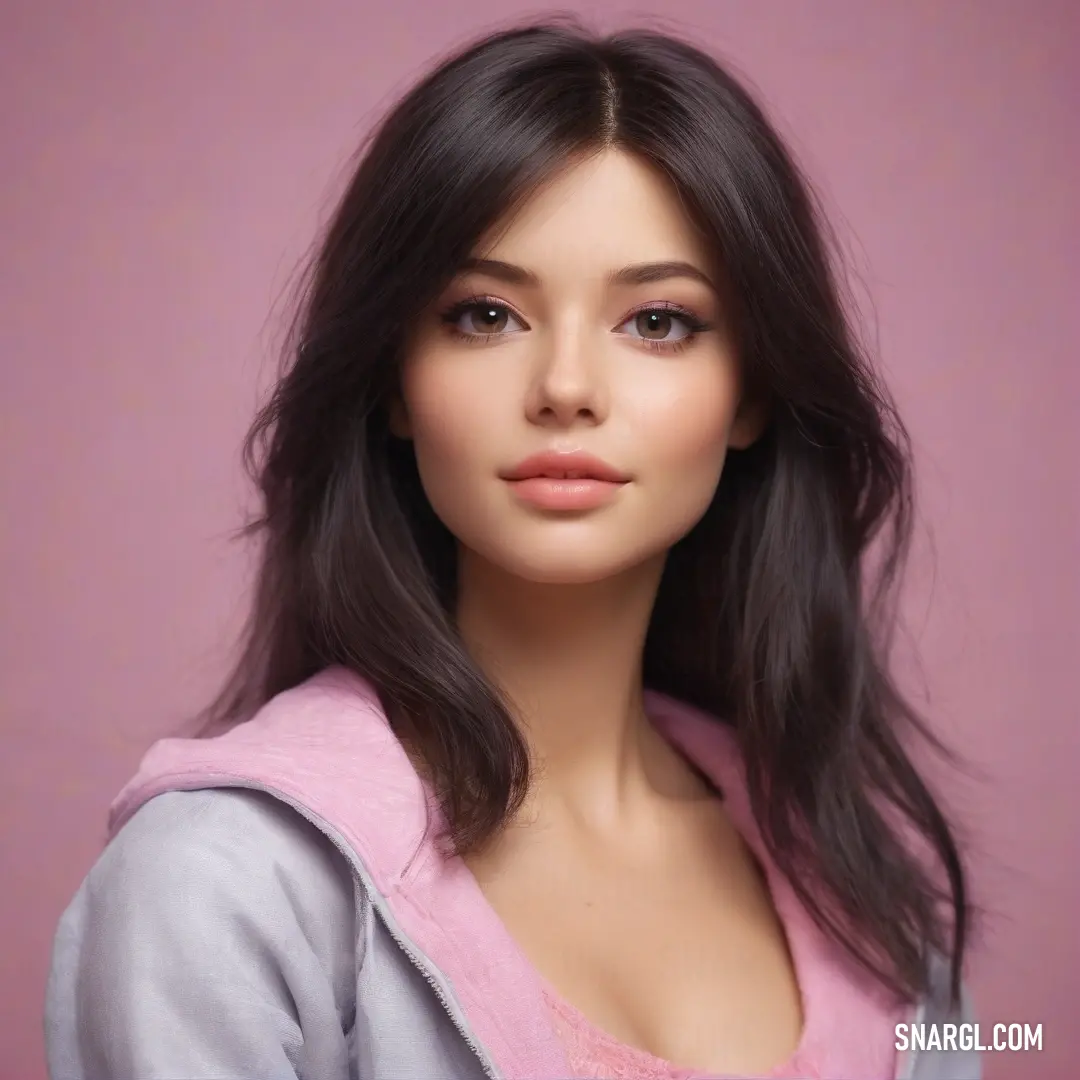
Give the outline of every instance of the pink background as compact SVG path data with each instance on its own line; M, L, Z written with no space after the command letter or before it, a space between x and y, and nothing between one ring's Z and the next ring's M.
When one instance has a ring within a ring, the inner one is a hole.
M241 611L248 559L228 538L246 497L236 453L279 334L281 295L364 127L430 57L490 24L492 5L475 1L371 3L71 3L7 0L0 15L3 258L0 297L2 558L0 821L0 1076L42 1078L40 1007L53 925L100 847L106 807L151 739L177 726L212 691ZM909 671L935 722L969 756L977 775L949 781L948 797L970 829L977 899L989 910L970 974L984 1022L1042 1022L1045 1051L986 1059L988 1080L1074 1077L1080 1054L1080 902L1077 702L1078 528L1080 261L1080 6L1068 2L797 0L778 3L669 0L669 18L751 75L830 204L843 207L841 230L875 306L881 352L915 439L922 468L922 527L906 610L923 667ZM613 5L581 9L608 26L636 13ZM503 2L496 18L537 10Z

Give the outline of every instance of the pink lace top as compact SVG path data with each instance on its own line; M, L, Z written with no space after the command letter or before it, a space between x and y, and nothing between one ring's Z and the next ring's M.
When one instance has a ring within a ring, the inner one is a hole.
M762 1080L820 1080L843 1075L854 1080L895 1080L897 1063L893 1025L904 1017L896 1006L886 1003L874 986L853 978L837 965L836 946L826 940L782 878L763 859L777 911L784 925L803 1004L803 1032L796 1050L788 1059L763 1075ZM544 997L552 1025L566 1053L575 1080L754 1080L758 1078L708 1076L691 1068L681 1067L625 1044L595 1026L542 979Z
M852 999L850 981L838 978L820 933L805 915L784 921L803 1000L804 1028L798 1047L788 1059L761 1076L760 1080L815 1080L842 1075L857 1080L895 1080L897 1061L892 1025L903 1017L875 1000L871 991L865 1001ZM622 1042L597 1027L541 979L550 1020L566 1054L574 1080L755 1080L759 1078L707 1075L693 1069L679 1066ZM791 900L777 898L780 915L791 914ZM835 1069L840 1062L849 1070L838 1074Z
M763 868L776 909L785 931L803 1005L803 1030L798 1046L790 1058L763 1075L760 1080L818 1080L840 1076L858 1080L895 1080L897 1065L894 1024L903 1019L902 1010L872 983L852 972L837 952L839 947L821 933L790 886L769 859L742 799L728 801L730 816ZM709 1076L693 1069L681 1067L623 1043L597 1027L541 978L548 1013L576 1080L754 1080L759 1078Z
M564 1000L549 986L545 984L544 995L552 1022L566 1052L575 1080L725 1080L719 1077L707 1077L691 1069L678 1066L639 1049L620 1042L594 1025L576 1009ZM819 1080L821 1073L800 1046L788 1060L765 1075L771 1080Z

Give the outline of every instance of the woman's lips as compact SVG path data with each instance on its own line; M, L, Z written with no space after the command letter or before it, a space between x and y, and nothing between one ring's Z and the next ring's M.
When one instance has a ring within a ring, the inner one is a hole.
M577 511L594 509L611 501L631 478L606 462L582 450L564 452L548 451L533 455L502 475L520 500L538 508L549 510Z
M522 501L538 508L547 510L580 511L594 509L611 502L626 483L589 478L557 478L539 476L508 482L515 496Z

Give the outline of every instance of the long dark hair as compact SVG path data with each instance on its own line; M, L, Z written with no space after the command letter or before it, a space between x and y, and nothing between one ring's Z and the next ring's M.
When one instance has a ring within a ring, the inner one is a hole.
M449 850L465 853L489 838L519 806L529 780L528 751L502 697L482 676L454 629L454 541L425 500L410 445L391 436L388 423L407 327L439 294L480 237L567 163L612 146L662 169L718 255L729 285L745 379L770 404L770 425L755 446L729 456L715 499L701 522L669 554L645 648L646 683L735 725L746 760L753 805L769 850L819 924L887 986L908 999L925 991L930 950L951 958L954 997L958 992L967 921L964 873L950 826L904 749L912 732L941 747L894 686L884 663L895 590L911 528L910 454L905 431L848 325L814 198L780 139L746 89L710 57L676 39L644 29L597 37L564 19L497 32L443 63L411 91L372 134L311 268L280 382L249 433L245 456L262 495L262 515L248 528L264 542L256 596L240 663L206 718L204 734L247 718L262 703L331 664L347 666L375 685L392 726L415 740L443 806ZM913 837L933 855L914 854Z

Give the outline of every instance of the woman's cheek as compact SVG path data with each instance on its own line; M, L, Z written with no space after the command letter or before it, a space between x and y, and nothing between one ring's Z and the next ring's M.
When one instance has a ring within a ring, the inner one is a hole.
M487 426L486 419L482 414L484 405L479 388L455 373L445 361L434 360L413 370L406 384L406 397L413 438L419 456L449 458L448 464L470 454Z
M638 397L631 424L646 451L648 464L653 468L688 478L697 475L706 477L718 473L722 466L737 405L736 388L719 357L714 363L665 383L658 380Z

